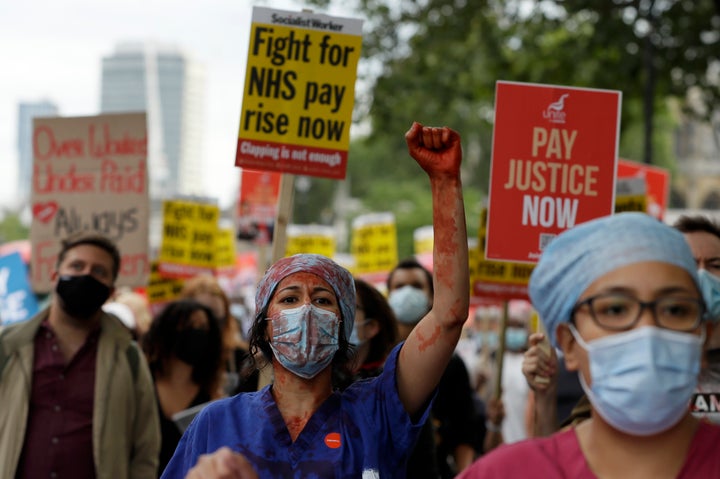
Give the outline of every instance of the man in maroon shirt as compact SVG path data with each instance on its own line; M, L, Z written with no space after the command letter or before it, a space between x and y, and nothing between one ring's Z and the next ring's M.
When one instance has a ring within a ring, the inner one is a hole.
M101 306L113 292L120 265L120 255L114 243L103 236L84 233L64 241L53 276L54 292L49 307L28 322L9 326L0 335L0 426L0 477L155 478L159 451L159 425L152 381L145 361L127 330L117 320L102 311Z

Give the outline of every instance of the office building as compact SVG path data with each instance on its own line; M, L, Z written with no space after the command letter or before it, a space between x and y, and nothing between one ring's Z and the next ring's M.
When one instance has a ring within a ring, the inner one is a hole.
M102 60L101 113L147 111L148 139L148 163L151 199L157 200L177 195L203 195L201 150L202 146L204 79L203 68L177 47L147 43L128 43L118 45L113 53Z

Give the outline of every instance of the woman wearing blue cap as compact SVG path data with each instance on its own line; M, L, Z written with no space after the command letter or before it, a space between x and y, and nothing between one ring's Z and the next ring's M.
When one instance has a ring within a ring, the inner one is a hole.
M682 234L645 214L626 213L587 222L563 233L553 240L543 253L531 277L529 288L531 299L543 322L553 345L562 349L567 369L579 371L582 386L591 403L591 418L573 428L550 436L500 448L474 463L459 478L530 477L557 478L681 478L720 477L720 457L716 449L720 436L720 427L697 421L690 413L688 403L697 383L703 344L710 330L699 286L695 261Z
M317 255L297 255L279 260L266 272L256 292L256 315L250 338L251 350L260 351L272 363L274 383L257 392L242 394L208 405L190 425L162 477L251 477L250 466L261 478L371 478L404 477L406 459L429 412L434 391L458 341L468 311L469 287L466 230L460 175L461 146L459 135L448 128L431 128L415 123L405 136L410 154L429 176L433 201L435 297L432 307L405 342L391 352L379 377L354 383L341 393L332 389L332 365L347 363L348 341L353 329L356 298L351 273L327 258Z

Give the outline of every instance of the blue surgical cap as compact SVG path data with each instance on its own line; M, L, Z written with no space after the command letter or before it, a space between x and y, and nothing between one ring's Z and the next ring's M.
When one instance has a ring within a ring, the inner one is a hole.
M531 300L545 326L551 343L556 346L555 330L559 324L570 321L573 308L584 291L599 277L618 268L635 263L650 261L658 261L681 267L689 273L697 285L697 267L689 246L681 233L646 214L632 212L603 217L579 225L564 232L553 239L543 252L530 278L529 293Z

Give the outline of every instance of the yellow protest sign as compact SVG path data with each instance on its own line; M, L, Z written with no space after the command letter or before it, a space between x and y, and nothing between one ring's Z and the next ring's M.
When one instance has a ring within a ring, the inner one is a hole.
M291 12L255 6L253 12L241 117L236 155L236 166L339 179L345 178L352 115L357 64L360 57L362 38L362 20L343 18L307 12Z
M487 208L483 208L481 212L478 239L477 263L475 267L474 281L472 285L473 296L488 297L505 300L516 299L527 299L527 286L531 274L534 268L534 264L487 260L484 254L485 248L487 217ZM475 257L474 253L471 257Z
M419 255L433 252L433 245L434 237L432 225L428 225L417 228L413 233L414 247L415 255Z
M160 274L166 277L186 278L203 273L212 274L216 264L215 253L215 242L218 235L218 222L220 211L218 205L185 200L166 200L163 204L163 231L161 247L159 257L159 268Z
M479 279L480 255L480 250L478 246L478 238L468 238L468 259L470 286L470 291L473 291L473 286Z
M642 212L646 212L648 203L646 192L647 188L645 179L637 177L616 178L615 206L614 213L633 211Z
M228 227L223 228L219 228L215 240L215 268L226 268L235 266L235 241L233 228Z
M287 233L286 256L303 253L319 254L331 258L335 255L335 235L334 228L328 226L316 225L288 225Z
M351 252L355 258L355 269L352 273L360 275L374 273L388 272L398 263L397 240L397 235L395 219L392 213L374 213L359 216L353 220L352 229Z
M183 280L164 277L160 275L158 261L151 262L151 270L146 291L151 310L153 314L157 314L165 303L178 298L183 286Z

